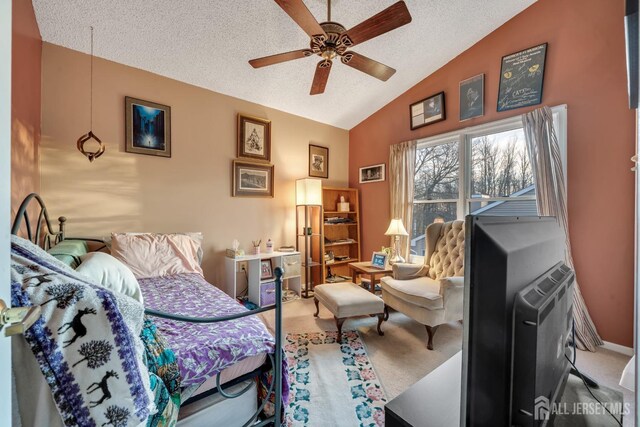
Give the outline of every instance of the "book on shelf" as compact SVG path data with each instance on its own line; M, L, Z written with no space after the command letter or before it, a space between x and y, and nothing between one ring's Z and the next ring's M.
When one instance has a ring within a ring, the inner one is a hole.
M328 217L324 220L325 224L333 224L352 223L356 223L356 221L352 219L343 217Z

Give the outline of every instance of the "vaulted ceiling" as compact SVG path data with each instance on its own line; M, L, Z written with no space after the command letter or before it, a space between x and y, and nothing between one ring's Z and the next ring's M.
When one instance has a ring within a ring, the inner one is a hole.
M97 56L205 88L343 128L349 129L458 55L536 0L405 0L413 19L409 24L354 47L354 51L395 68L397 72L385 83L335 61L324 95L309 96L318 56L313 56L258 69L247 64L250 59L309 47L309 38L273 0L153 0L67 0L63 1L33 0L39 27L44 41L87 53L90 47L90 26L94 26L94 51ZM332 20L340 23L348 29L393 4L397 0L332 0ZM327 0L305 0L306 5L320 23L327 19Z

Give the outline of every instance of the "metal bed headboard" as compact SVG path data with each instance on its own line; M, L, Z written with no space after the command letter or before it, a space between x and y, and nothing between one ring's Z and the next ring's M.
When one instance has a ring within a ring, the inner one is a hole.
M269 425L280 427L282 423L280 415L282 411L282 371L283 367L282 342L282 277L285 271L280 267L276 267L274 271L276 284L275 289L275 305L263 307L245 312L226 316L201 318L177 315L156 310L145 308L145 314L156 317L191 323L215 323L233 320L254 315L268 311L275 310L275 347L274 354L268 356L274 372L273 381L262 404L243 427L259 427ZM18 234L24 221L27 238L33 243L46 250L53 246L64 240L83 240L104 243L103 240L88 238L65 238L66 217L62 216L58 218L59 224L58 231L53 230L46 207L40 195L31 192L22 202L15 217L11 230L11 234ZM268 401L272 393L275 397L275 411L273 416L256 423L259 416ZM220 383L220 372L216 377L216 386L221 395L226 398L233 398L241 396L249 390L251 385L234 394L226 393ZM34 199L39 209L34 234L28 211L30 205ZM43 225L44 223L46 235L42 236Z
M41 197L36 193L31 193L22 202L16 214L11 230L11 234L17 235L21 229L22 223L24 222L27 239L46 250L52 246L51 238L53 237L53 246L63 240L64 241L66 217L62 216L58 218L59 223L59 227L58 231L54 231L50 221L47 209ZM29 214L28 209L32 201L37 202L37 207L39 210L35 227L35 234L33 233L31 221ZM46 228L46 234L42 238L43 224Z

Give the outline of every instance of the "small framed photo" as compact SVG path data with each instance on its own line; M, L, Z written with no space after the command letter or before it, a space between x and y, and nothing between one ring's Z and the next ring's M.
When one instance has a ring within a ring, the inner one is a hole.
M125 151L132 153L164 157L171 157L171 108L168 106L130 97L125 97L125 125L126 129L125 142Z
M264 119L238 114L238 126L237 157L241 158L250 159L256 161L271 162L271 122Z
M546 57L547 43L546 43L518 52L502 57L497 110L499 112L529 106L540 104L542 101L542 96L544 72Z
M480 74L460 82L459 87L460 117L460 121L464 121L472 118L479 117L484 115L484 74Z
M371 266L375 268L385 269L386 268L388 255L384 252L373 252L372 258L371 261Z
M384 181L385 179L385 164L377 164L379 165L366 166L359 169L359 183L368 183Z
M260 261L261 268L261 272L260 279L263 280L269 280L274 278L272 263L272 259L264 259Z
M265 164L240 161L234 160L232 166L232 197L274 197L274 166Z
M445 111L445 96L444 92L439 92L413 104L410 105L410 125L411 131L421 127L441 121L445 120L446 116Z
M329 178L329 148L321 146L309 144L309 176L319 178Z

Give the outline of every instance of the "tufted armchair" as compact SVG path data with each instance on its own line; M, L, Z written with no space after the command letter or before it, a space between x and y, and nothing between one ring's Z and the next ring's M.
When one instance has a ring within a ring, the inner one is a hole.
M426 241L424 264L393 264L393 275L381 278L382 296L385 303L385 314L388 318L388 306L425 325L428 333L427 349L433 350L433 337L440 324L463 319L464 257L464 221L458 220L450 222L430 224L426 229L425 237Z

